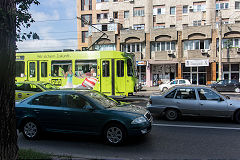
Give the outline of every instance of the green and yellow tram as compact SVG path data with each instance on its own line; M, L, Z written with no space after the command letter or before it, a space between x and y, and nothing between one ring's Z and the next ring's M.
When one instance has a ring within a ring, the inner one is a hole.
M65 87L70 84L73 87L84 85L85 81L90 82L90 86L95 90L99 91L107 95L122 96L127 96L133 94L135 85L136 79L134 72L134 66L133 55L117 51L78 51L60 52L54 51L56 52L42 52L20 53L16 53L16 81L38 81L49 82L53 84L61 87Z

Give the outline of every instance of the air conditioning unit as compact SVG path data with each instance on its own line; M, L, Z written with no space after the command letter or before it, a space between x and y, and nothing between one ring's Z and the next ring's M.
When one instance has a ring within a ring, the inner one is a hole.
M193 12L193 8L194 9L192 4L191 6L190 4L189 8L189 12Z
M129 0L129 2L134 2L134 0Z
M173 50L168 50L167 52L169 57L174 57L175 53L175 51Z
M207 49L201 49L201 53L208 53L209 50Z
M237 53L239 53L240 55L240 48L237 48Z
M113 22L115 20L112 18L108 18L109 23L110 22Z

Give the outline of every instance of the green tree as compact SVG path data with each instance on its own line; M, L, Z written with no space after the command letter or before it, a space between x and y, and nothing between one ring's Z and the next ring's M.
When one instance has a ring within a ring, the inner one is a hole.
M15 114L15 67L16 40L23 40L27 38L38 38L35 33L21 33L21 28L24 27L28 28L34 20L29 12L29 7L33 4L37 5L40 3L36 0L1 0L0 3L0 160L7 160L16 159L18 150L17 141L16 123Z

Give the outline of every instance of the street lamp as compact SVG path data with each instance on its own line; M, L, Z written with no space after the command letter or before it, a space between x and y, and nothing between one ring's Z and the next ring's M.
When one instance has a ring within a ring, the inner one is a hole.
M218 74L218 80L222 80L222 17L220 9L219 8L218 14L219 12L219 24L218 28L219 38L219 59Z

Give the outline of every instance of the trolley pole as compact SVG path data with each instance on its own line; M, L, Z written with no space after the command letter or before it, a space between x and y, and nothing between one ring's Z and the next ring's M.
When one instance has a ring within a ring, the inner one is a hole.
M218 80L222 80L222 15L220 9L219 11L219 24L218 28L219 36L219 60L218 64L219 62L218 71Z

